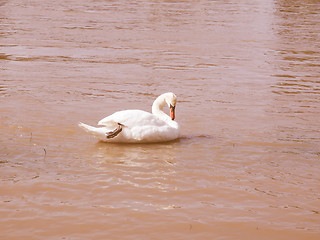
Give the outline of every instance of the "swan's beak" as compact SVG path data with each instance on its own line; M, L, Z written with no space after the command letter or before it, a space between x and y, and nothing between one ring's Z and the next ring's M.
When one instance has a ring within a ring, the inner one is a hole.
M175 106L172 106L170 103L170 116L173 121L175 118Z

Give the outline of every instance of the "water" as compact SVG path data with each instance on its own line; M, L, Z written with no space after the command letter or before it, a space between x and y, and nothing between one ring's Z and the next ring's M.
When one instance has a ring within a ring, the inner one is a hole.
M319 169L320 165L320 52L319 17L320 5L318 1L183 1L66 1L0 1L0 130L0 177L1 235L3 239L254 239L319 239L320 233ZM160 94L171 90L179 97L175 116L182 129L182 138L171 143L134 145L100 143L76 127L79 120L93 125L99 120L115 111L125 109L139 109L150 111L153 100Z

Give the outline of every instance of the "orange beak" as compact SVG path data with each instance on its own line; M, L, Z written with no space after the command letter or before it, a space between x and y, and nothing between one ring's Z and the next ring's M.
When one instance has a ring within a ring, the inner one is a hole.
M170 105L170 116L173 121L175 118L175 106Z

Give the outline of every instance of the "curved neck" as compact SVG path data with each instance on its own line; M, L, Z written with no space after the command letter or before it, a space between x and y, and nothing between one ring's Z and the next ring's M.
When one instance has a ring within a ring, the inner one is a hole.
M167 114L163 112L163 108L166 104L165 97L166 96L160 95L154 102L152 106L152 113L156 116L165 121L171 121L171 118Z

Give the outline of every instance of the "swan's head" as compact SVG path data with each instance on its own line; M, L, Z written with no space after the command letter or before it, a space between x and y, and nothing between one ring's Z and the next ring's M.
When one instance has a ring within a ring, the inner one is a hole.
M152 106L152 113L157 116L161 119L165 121L170 120L170 119L173 120L175 119L175 108L177 100L177 98L175 94L171 92L169 92L167 93L161 94L154 102ZM167 104L170 109L170 117L166 114L163 111L163 107Z
M173 121L175 118L175 105L176 107L177 98L175 94L171 92L165 94L165 101L170 109L170 116Z

